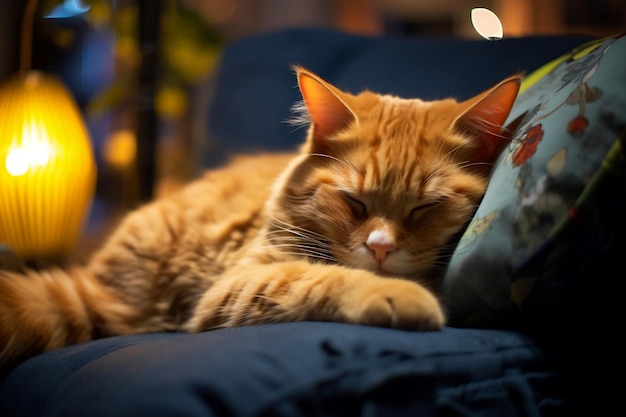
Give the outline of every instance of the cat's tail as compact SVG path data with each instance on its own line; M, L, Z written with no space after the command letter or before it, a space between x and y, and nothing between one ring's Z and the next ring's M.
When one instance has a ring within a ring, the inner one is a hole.
M107 287L102 284L90 273L80 268L62 269L57 268L41 271L27 271L21 274L0 270L0 372L5 371L21 361L40 353L73 344L107 336L132 333L131 324L136 313L132 307L124 303Z

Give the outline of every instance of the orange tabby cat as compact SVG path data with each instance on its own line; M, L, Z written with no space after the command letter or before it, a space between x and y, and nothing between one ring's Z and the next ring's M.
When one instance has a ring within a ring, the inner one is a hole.
M366 92L356 95L343 92L303 68L295 68L303 100L299 121L310 123L307 140L297 154L260 155L238 158L222 169L210 172L174 195L154 202L129 214L104 245L85 266L64 270L29 271L22 275L0 271L0 360L5 367L41 352L101 337L147 332L174 331L196 332L219 328L260 323L308 320L337 321L406 329L440 329L444 324L444 312L435 294L434 274L441 252L452 249L451 240L466 225L486 190L490 163L501 148L501 128L517 95L520 79L516 76L461 104L452 99L428 102Z

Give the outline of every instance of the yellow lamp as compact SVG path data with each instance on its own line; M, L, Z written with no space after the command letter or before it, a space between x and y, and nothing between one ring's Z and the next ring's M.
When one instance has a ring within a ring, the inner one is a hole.
M0 242L8 244L18 255L27 260L65 258L73 249L79 236L90 208L95 189L96 167L90 137L78 107L69 91L55 76L36 71L20 72L0 86Z

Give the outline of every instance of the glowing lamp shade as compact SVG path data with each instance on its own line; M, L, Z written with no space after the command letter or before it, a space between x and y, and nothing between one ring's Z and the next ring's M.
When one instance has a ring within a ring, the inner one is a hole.
M25 259L43 259L64 258L73 250L90 208L95 188L96 168L90 136L77 105L66 87L54 76L34 71L18 74L0 87L0 242L8 244L19 255Z

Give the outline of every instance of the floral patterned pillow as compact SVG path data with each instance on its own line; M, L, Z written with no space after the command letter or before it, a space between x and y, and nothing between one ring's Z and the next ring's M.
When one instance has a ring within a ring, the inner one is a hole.
M575 318L588 311L600 311L622 301L615 294L624 289L623 268L619 253L626 240L626 169L626 38L621 35L590 42L547 64L525 78L509 120L516 127L510 144L496 163L486 195L453 255L444 280L444 293L452 325L509 324L529 320L551 323Z

